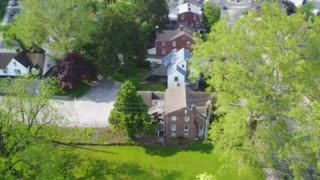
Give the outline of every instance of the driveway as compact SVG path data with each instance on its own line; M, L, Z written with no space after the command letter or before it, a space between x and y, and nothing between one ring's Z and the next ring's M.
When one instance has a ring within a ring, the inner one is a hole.
M98 86L94 87L90 90L85 95L78 99L54 100L62 105L59 105L61 114L69 123L65 126L88 127L105 127L109 126L108 118L113 108L113 105L116 100L117 94L122 84L116 82L108 81L103 81Z

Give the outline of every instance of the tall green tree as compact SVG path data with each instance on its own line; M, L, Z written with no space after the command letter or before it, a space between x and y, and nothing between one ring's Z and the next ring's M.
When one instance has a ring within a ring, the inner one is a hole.
M306 22L302 15L288 16L274 4L265 4L260 12L250 12L246 17L241 19L231 28L224 22L218 22L213 28L207 41L198 44L195 49L191 67L203 73L208 79L208 84L215 90L214 94L218 100L216 106L219 119L213 122L211 127L210 136L215 148L234 160L227 164L232 165L237 165L242 172L253 173L253 171L244 171L253 168L261 172L261 168L272 168L279 171L281 175L291 179L320 179L320 137L319 96L317 96L319 89L320 65L319 60L320 40L320 17L315 17L314 22Z
M204 22L209 30L210 30L210 27L215 24L215 23L219 21L221 13L221 7L211 2L206 2L204 6Z
M129 137L133 138L135 135L152 132L153 126L155 126L151 124L150 116L148 114L148 109L142 100L141 96L137 93L136 88L130 81L126 81L123 85L121 89L118 93L117 101L114 105L114 109L111 113L110 118L109 116L109 121L113 128L117 130L124 130Z
M71 0L67 1L61 0L48 0L46 1L32 0L22 1L23 10L18 16L17 14L15 23L10 30L10 35L21 43L23 47L30 51L38 51L44 43L48 43L52 49L57 49L63 56L66 52L70 52L76 49L81 45L90 41L90 34L95 28L94 18L91 14L93 10L90 1L82 0Z
M131 69L145 63L146 55L147 51L145 37L142 31L141 25L136 20L136 16L134 15L132 5L121 1L106 7L102 8L97 15L98 30L93 35L93 42L83 46L83 53L95 63L100 73L106 75L110 75L120 70L126 72L130 72Z
M0 179L73 179L72 170L75 157L67 152L51 143L47 137L49 136L43 136L47 132L42 128L52 125L62 125L61 117L59 116L55 106L49 99L54 93L55 87L49 87L47 82L38 86L41 94L35 95L34 91L34 87L40 81L33 79L17 79L13 82L7 81L1 82L1 90L8 93L1 99L0 112Z
M142 25L142 30L146 40L149 44L153 44L154 43L156 27L157 26L160 28L165 28L165 25L169 23L168 15L169 13L168 4L166 0L131 0L133 3L134 13L138 22Z

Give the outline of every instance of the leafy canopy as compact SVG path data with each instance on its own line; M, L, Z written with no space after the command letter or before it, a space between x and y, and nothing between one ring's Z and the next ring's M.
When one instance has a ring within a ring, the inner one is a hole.
M121 89L118 93L117 101L114 105L114 109L109 117L109 121L113 128L120 130L124 130L129 137L133 138L134 135L153 132L154 128L151 122L150 116L148 114L148 110L146 104L142 100L141 96L137 93L136 88L130 81L126 81L123 85Z
M216 112L220 118L212 124L210 134L211 139L217 150L234 159L229 164L238 164L242 173L252 173L252 167L261 172L261 168L272 168L280 171L283 176L299 179L311 177L318 180L320 171L319 161L320 143L319 98L318 94L319 90L320 64L319 54L320 46L320 17L315 17L313 22L306 22L303 15L288 16L274 4L265 4L260 12L251 12L245 17L236 22L232 28L227 26L226 22L218 22L213 28L207 41L199 43L195 48L191 67L199 70L195 75L202 72L208 80L210 86L218 100Z

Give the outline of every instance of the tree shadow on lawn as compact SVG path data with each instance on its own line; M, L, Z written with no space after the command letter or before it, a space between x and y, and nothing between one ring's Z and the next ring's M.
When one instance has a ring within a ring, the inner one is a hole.
M212 153L213 149L213 145L210 143L195 143L185 147L174 147L160 146L156 147L148 146L143 146L147 154L154 156L157 156L166 157L174 155L180 152L196 152L205 153L207 154Z
M90 164L86 170L86 171L83 177L78 178L79 180L96 179L114 179L119 180L126 179L124 180L131 179L154 179L156 180L181 179L181 172L169 170L165 170L155 169L151 167L150 168L146 168L133 163L123 162L122 163L110 161L99 160L95 160L88 163Z

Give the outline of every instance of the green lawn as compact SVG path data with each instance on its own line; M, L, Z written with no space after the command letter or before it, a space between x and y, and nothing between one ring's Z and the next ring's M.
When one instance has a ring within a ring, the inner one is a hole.
M160 83L145 83L141 84L141 82L145 81L146 76L150 73L150 70L148 69L138 68L134 69L134 67L132 71L128 74L121 72L123 73L118 73L114 75L113 75L112 79L116 81L123 82L128 80L134 83L139 91L165 91L166 87L166 84Z
M197 144L188 149L181 149L165 147L156 147L150 148L135 146L120 146L98 147L79 147L75 149L75 152L79 153L84 160L75 171L78 179L111 179L122 180L120 179L156 180L160 179L167 180L181 179L182 180L195 179L196 174L207 172L214 175L219 179L234 180L243 179L248 180L252 179L255 180L260 178L252 176L253 177L243 177L237 176L235 171L230 172L227 174L217 174L222 163L219 159L219 155L212 152L212 148L210 145L202 144Z

